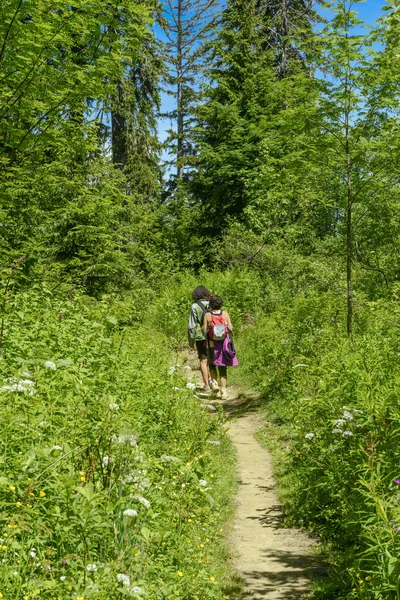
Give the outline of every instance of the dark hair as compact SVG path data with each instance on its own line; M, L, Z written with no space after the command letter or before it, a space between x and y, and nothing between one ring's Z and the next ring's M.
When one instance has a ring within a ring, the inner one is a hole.
M211 309L216 310L221 309L221 308L223 305L223 301L221 297L217 295L211 295L209 299L209 302Z
M210 292L206 287L202 286L198 286L193 290L192 294L192 298L196 301L197 300L205 299L208 300L210 296Z

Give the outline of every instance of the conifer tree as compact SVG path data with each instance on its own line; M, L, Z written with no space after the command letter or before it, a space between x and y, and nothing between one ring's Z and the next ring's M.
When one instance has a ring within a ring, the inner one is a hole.
M208 39L215 25L217 0L168 0L165 4L165 31L167 36L166 57L169 67L169 76L167 80L167 91L174 99L174 109L163 115L175 123L175 128L170 130L166 144L169 148L169 152L174 156L173 162L176 167L176 177L180 180L184 179L185 169L194 151L191 135L193 120L193 109L199 98L199 86L205 53L205 43Z
M266 45L263 34L267 24L255 0L231 0L225 9L215 44L214 57L209 73L211 82L206 91L206 100L197 110L199 125L196 130L196 140L199 150L199 156L189 189L196 208L192 215L200 214L196 229L202 229L205 235L222 235L232 219L246 220L250 226L263 231L274 229L297 221L305 210L309 213L311 209L293 192L294 182L299 170L297 165L304 150L304 141L310 125L309 113L315 111L313 83L303 68L285 78L277 75L275 51ZM275 193L270 192L278 185L279 180L282 189ZM279 175L286 170L287 182Z
M263 35L265 47L273 51L277 73L280 78L285 77L296 71L299 67L308 68L307 55L313 40L313 24L321 19L314 7L321 0L257 0L256 9L264 24Z

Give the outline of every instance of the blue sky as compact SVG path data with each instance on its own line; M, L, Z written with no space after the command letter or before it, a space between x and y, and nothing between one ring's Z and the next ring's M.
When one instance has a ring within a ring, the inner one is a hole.
M354 9L358 11L360 18L364 20L367 25L373 25L382 13L382 7L386 4L386 0L365 0L365 2L355 2ZM159 136L161 141L165 141L166 135L165 130L172 128L169 120L165 119L159 121ZM162 103L161 112L166 112L172 109L173 105L173 99L165 93L162 96ZM322 11L325 17L329 18L329 11ZM163 159L167 159L166 154Z

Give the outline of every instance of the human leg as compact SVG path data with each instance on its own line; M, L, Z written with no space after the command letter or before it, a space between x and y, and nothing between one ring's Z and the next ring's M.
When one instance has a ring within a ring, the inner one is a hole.
M223 366L221 366L220 368L219 366L220 384L221 399L226 399L227 397L227 389L226 391L227 383L227 367Z
M196 347L200 364L200 369L203 380L204 386L205 389L209 388L209 383L208 379L209 379L207 359L207 349L206 340L196 341Z
M209 371L207 362L207 358L203 358L201 359L200 360L200 369L202 376L204 384L204 388L209 386Z
M216 367L213 363L214 359L214 349L215 348L211 347L208 349L209 353L209 366L210 374L212 381L212 389L215 391L219 390L218 389L217 372Z

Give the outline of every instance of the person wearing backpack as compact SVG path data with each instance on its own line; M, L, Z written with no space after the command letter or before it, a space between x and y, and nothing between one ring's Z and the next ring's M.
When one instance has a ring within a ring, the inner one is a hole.
M207 335L207 343L209 355L209 367L211 376L213 383L213 389L218 393L217 370L217 366L219 371L220 383L219 391L221 399L227 399L227 366L237 366L238 362L236 356L236 351L232 357L226 356L225 347L231 341L229 335L232 331L232 324L228 312L222 309L223 302L221 297L217 295L210 295L209 302L210 311L205 313L202 329L204 334Z
M194 302L191 307L190 311L188 329L188 340L191 348L196 347L197 352L200 363L200 369L204 384L202 391L206 393L210 393L209 378L209 373L207 361L207 340L202 328L204 321L205 315L209 309L209 304L210 292L205 286L198 286L193 290L192 295Z

